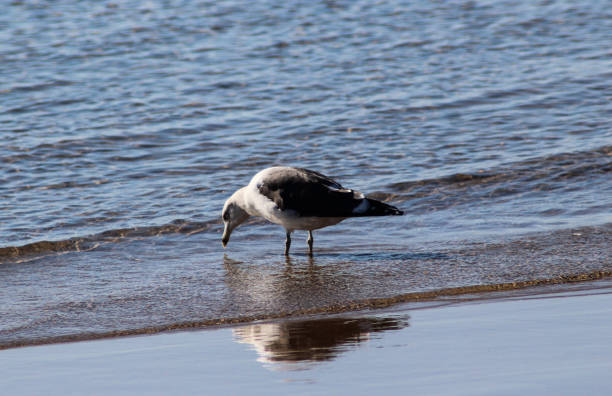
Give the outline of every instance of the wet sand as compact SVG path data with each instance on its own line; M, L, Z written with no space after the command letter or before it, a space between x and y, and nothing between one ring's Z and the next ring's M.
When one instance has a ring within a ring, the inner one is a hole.
M374 390L407 391L416 394L605 394L612 388L612 279L566 285L550 285L520 290L446 297L426 302L414 302L396 305L388 309L319 316L307 316L289 320L256 322L248 325L71 343L25 347L0 351L0 389L9 394L165 394L174 393L205 394L222 391L227 393L276 394L295 392L314 394L344 393L369 394Z
M336 314L372 308L384 308L399 303L437 299L481 292L516 289L600 279L612 276L612 225L531 234L494 242L465 241L422 243L406 240L407 246L368 245L368 235L351 234L352 242L344 235L322 230L321 246L311 258L299 250L289 258L269 250L272 242L249 243L253 250L231 251L224 255L216 234L214 243L201 243L201 237L179 234L166 235L152 241L148 238L127 240L89 251L43 256L29 263L7 263L0 265L3 286L0 290L0 348L141 334L261 320L278 320L312 314ZM253 234L262 231L254 227Z

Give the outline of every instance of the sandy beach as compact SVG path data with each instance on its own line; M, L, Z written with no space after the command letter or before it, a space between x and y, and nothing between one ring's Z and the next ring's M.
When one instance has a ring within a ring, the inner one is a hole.
M474 295L397 305L389 309L364 311L331 316L303 317L289 320L258 322L247 325L129 337L8 349L0 352L0 388L6 394L209 394L221 392L233 394L284 394L291 392L314 394L369 394L373 391L409 392L415 394L607 394L612 388L612 280L532 288L525 290Z

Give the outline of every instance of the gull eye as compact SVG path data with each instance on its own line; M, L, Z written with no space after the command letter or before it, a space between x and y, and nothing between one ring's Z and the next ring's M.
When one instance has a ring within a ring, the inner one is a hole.
M230 216L229 211L227 211L223 213L222 217L224 221L228 222L230 220Z

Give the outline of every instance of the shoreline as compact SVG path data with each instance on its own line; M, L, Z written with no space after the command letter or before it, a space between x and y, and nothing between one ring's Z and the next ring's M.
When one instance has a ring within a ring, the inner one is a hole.
M335 315L365 312L373 314L387 310L391 310L395 307L413 303L418 304L410 308L411 310L435 307L439 305L458 304L470 301L479 301L486 302L501 299L510 298L512 292L525 292L523 296L541 295L545 287L559 287L550 294L561 293L572 285L581 284L584 290L593 290L592 284L601 281L612 281L612 271L594 271L587 273L555 277L547 279L520 281L486 285L474 285L419 292L413 292L391 297L374 298L342 304L275 314L226 318L179 323L136 329L120 330L101 333L86 333L71 335L65 335L35 340L8 342L0 345L0 351L18 348L69 343L112 339L124 337L164 334L186 331L212 330L243 325L258 322L269 322L298 319L310 316L322 318Z
M608 374L612 364L612 279L604 279L596 282L538 288L514 292L499 292L485 298L475 295L468 299L447 299L440 304L406 303L380 310L257 322L241 325L162 333L149 336L120 337L75 343L53 344L2 351L0 388L11 394L126 394L143 393L152 394L218 392L261 394L285 394L295 392L322 395L332 393L370 394L373 388L397 392L408 389L417 394L454 394L458 395L531 393L602 394L612 388L612 380Z

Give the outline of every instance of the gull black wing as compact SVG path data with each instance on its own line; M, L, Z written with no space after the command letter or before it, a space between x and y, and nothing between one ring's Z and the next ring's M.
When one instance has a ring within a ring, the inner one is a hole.
M365 198L361 193L348 189L344 189L341 185L332 179L320 173L311 170L300 168L284 168L270 175L257 186L260 193L274 202L281 211L294 211L299 217L340 217L373 216L403 214L397 208L372 199Z

